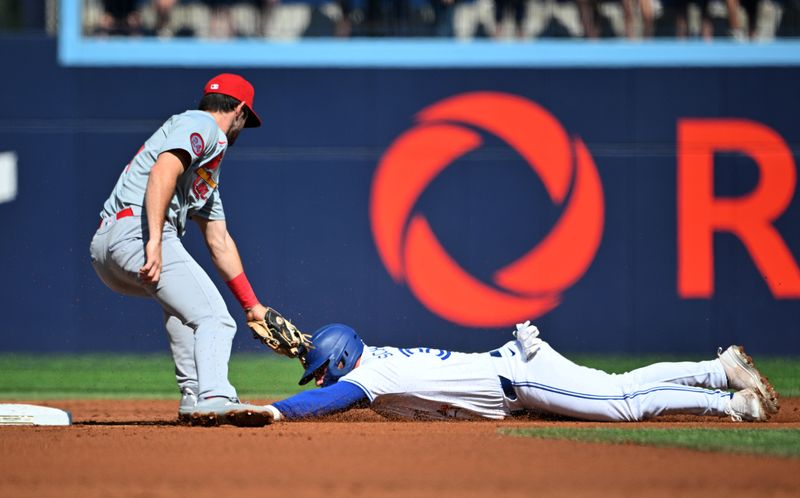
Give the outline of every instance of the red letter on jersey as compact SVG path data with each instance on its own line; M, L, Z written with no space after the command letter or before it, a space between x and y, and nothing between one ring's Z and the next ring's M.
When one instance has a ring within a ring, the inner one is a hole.
M685 298L701 298L713 296L714 289L713 232L728 232L739 238L751 256L774 296L778 298L800 298L800 271L784 240L772 224L787 208L794 194L796 182L796 170L790 150L779 134L762 124L751 121L735 119L684 119L679 121L677 133L678 152L677 190L678 253L678 294ZM737 152L751 156L759 170L759 182L754 190L742 197L714 197L714 152Z

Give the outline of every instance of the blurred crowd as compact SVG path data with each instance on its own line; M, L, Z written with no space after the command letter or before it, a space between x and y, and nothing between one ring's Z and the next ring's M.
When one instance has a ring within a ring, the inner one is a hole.
M740 39L769 39L781 36L798 36L800 0L84 0L84 29L88 36L141 36L214 38L259 37L282 39L306 37L437 37L515 39L556 38L605 38L698 37L706 39L729 37Z

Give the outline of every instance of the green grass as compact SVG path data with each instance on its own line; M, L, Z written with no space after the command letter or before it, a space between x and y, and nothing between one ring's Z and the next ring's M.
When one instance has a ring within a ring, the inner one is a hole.
M152 355L85 354L79 355L38 355L0 354L0 399L117 398L170 399L177 396L171 357L167 353ZM295 393L301 389L297 384L302 370L297 360L290 360L266 352L234 354L230 363L230 378L242 397L250 399L279 398ZM765 358L757 360L758 366L771 380L782 396L800 396L800 358L788 359ZM613 372L621 372L652 362L672 359L661 357L619 357L575 356L576 362Z
M800 429L764 429L668 428L626 428L622 427L606 428L584 428L545 427L535 428L501 429L500 432L508 435L549 439L561 439L576 441L597 443L628 444L682 448L705 451L766 455L800 458Z
M175 381L173 360L168 355L112 355L108 354L70 355L28 355L0 354L0 399L117 398L166 399L176 398L178 392ZM281 398L295 393L302 388L296 384L303 370L297 360L290 360L270 354L254 354L233 355L229 368L229 376L232 383L236 386L240 396L248 398Z

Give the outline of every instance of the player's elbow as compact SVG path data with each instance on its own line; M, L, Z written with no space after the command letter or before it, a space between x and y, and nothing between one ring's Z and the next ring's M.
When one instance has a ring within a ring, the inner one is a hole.
M204 240L208 249L213 257L223 254L230 250L233 242L228 232L224 221L220 220L208 220L198 217L196 220L202 231Z
M215 258L228 252L230 247L230 238L227 234L227 232L218 233L215 231L207 231L205 239L206 245L212 257Z

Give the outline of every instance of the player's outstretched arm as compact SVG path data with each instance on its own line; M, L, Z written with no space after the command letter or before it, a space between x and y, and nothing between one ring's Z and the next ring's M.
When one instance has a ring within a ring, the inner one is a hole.
M256 297L244 273L243 266L236 244L227 229L225 219L211 220L198 216L193 217L200 228L211 256L212 261L220 274L227 283L247 314L247 320L263 320L267 310Z
M210 220L197 216L193 218L197 223L203 235L206 244L211 256L212 261L220 274L226 282L231 280L243 272L243 265L236 245L232 237L227 230L227 226L225 220Z
M289 398L277 402L269 406L274 409L273 414L276 420L294 420L313 417L318 417L367 405L369 400L365 392L351 382L341 381L329 386L318 389L302 392Z
M243 265L234 240L227 230L224 219L211 220L198 216L194 217L203 234L214 264L245 311L248 325L254 333L254 337L278 353L293 358L298 356L300 346L308 343L308 336L299 330L276 310L264 306L257 298L243 270Z

